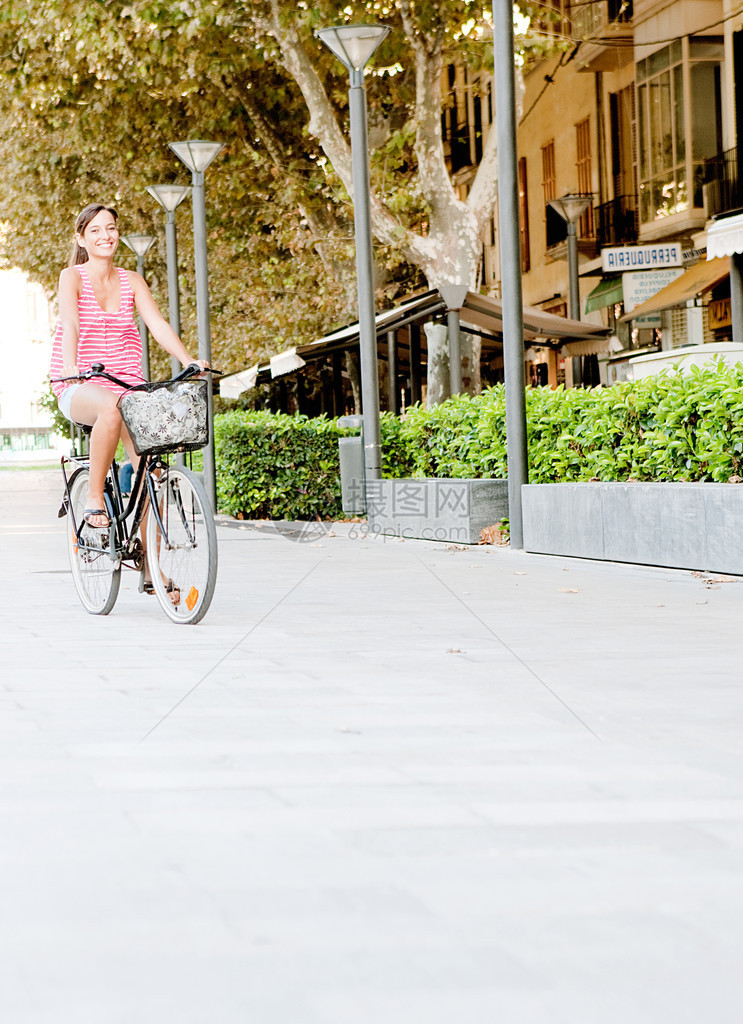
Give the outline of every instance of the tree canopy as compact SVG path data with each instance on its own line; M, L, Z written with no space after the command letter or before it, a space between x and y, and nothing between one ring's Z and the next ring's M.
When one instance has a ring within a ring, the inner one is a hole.
M463 61L475 72L493 63L489 5L473 1L354 3L259 0L0 0L0 133L6 158L0 185L3 257L52 290L67 258L75 214L90 201L109 201L120 210L122 232L143 231L161 236L165 216L145 191L146 185L189 178L167 147L169 141L198 137L225 141L225 152L207 171L208 236L215 357L226 370L313 337L355 315L347 72L312 34L319 27L346 22L380 21L392 26L366 79L369 113L375 246L380 296L392 299L418 285L475 281L483 225L492 212L496 188L494 131L466 201L457 196L448 173L441 137L442 71L448 62ZM195 332L189 212L185 203L178 212L184 338ZM147 276L160 303L166 304L164 245L147 256Z

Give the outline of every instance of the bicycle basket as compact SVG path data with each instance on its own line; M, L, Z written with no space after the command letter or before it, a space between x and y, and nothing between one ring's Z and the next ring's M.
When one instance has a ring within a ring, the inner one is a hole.
M169 452L182 452L200 449L208 443L207 379L179 382L150 383L134 387L121 395L117 404L123 420L130 434L137 455L151 455Z

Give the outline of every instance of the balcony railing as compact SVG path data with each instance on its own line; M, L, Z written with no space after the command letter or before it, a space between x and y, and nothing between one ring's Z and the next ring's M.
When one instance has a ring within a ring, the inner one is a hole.
M571 7L570 15L573 28L573 37L584 40L603 35L606 29L610 24L619 23L625 24L631 22L633 14L633 0L598 0L592 3L581 3Z
M738 146L723 152L705 161L703 176L707 216L710 217L743 207L743 155L743 146Z
M611 201L595 208L596 239L598 248L613 245L622 245L636 242L638 237L638 204L637 197L633 195L616 197Z

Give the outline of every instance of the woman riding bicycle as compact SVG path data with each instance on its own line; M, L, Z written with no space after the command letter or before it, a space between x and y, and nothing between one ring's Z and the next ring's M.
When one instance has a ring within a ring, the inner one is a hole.
M71 377L89 369L94 362L104 363L107 372L133 385L142 384L141 361L142 349L140 336L133 317L135 307L159 345L185 367L196 362L205 370L209 365L204 361L193 359L158 309L144 280L138 273L114 267L113 261L119 240L116 210L101 204L90 204L79 214L75 226L75 242L69 266L61 272L59 287L59 320L54 339L50 371L50 378ZM118 399L125 389L102 378L99 382L57 382L52 384L61 411L70 421L91 426L89 454L90 466L89 489L83 518L91 528L104 529L110 526L103 495L106 475L114 457L118 442L122 441L135 470L139 460L117 407Z

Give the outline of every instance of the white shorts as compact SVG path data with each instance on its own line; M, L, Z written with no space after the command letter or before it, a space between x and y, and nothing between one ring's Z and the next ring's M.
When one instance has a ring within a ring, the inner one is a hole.
M63 415L72 422L75 422L71 415L71 402L74 395L83 385L83 382L75 384L72 384L63 391L58 398L58 406Z

